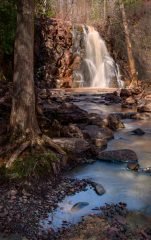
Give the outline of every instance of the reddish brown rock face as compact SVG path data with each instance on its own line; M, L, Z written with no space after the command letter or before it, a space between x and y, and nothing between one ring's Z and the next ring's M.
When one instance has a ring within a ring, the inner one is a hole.
M63 87L67 88L73 86L73 72L79 70L82 58L82 54L81 52L83 47L82 44L83 33L82 26L73 27L71 22L63 21L56 19L48 19L46 18L44 19L37 20L36 28L35 45L35 71L36 75L35 77L38 82L40 82L40 86L43 88L47 87L54 88Z

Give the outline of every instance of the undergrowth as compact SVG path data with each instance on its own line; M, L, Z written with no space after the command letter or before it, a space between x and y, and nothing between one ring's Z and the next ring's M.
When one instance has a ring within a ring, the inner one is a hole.
M52 165L59 160L56 154L52 152L46 152L44 153L38 153L34 154L34 153L20 158L16 159L11 169L6 169L5 166L1 167L0 170L0 180L7 179L22 179L32 177L41 177L46 176L53 173L53 170Z

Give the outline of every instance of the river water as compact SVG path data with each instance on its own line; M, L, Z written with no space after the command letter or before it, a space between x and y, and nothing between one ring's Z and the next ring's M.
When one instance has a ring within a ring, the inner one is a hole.
M96 214L98 211L97 207L103 206L106 203L112 203L125 202L130 210L137 210L137 211L147 215L151 215L151 176L148 174L133 172L127 169L126 164L116 164L97 161L92 164L86 164L76 168L67 174L69 177L81 179L90 179L98 183L102 184L106 191L105 195L98 196L92 188L88 187L86 190L71 196L66 197L61 203L60 201L58 208L54 212L49 214L47 219L42 220L40 223L46 230L52 227L56 229L70 224L74 224L81 220L83 216L90 214ZM143 167L151 167L151 124L149 120L133 120L128 119L124 120L125 128L114 133L115 138L109 142L107 150L122 149L131 149L135 151L138 157L140 166ZM106 105L99 106L94 103L79 102L78 105L88 111L102 114L102 110L104 114L115 112L120 112L119 105L114 106L104 106ZM137 128L142 128L146 133L142 136L137 136L132 134L131 131ZM72 207L79 202L82 203L87 203L84 207L77 209L73 212Z

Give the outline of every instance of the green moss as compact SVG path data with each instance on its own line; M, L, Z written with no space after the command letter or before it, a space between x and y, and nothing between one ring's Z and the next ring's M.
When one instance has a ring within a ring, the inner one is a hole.
M53 163L58 161L58 159L56 155L54 153L50 152L45 152L47 153L37 154L32 154L23 158L17 158L12 167L7 173L8 174L10 178L25 178L33 176L36 177L44 176L52 173L52 165Z

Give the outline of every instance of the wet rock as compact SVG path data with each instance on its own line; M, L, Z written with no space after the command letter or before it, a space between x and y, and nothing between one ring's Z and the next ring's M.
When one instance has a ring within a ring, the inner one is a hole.
M151 103L149 102L146 103L138 107L137 110L139 112L151 112Z
M145 134L145 133L142 129L138 128L134 130L131 132L135 135L141 136Z
M117 92L116 91L112 93L108 93L106 94L104 99L106 100L104 101L108 101L105 103L120 103L121 102L121 98L119 97Z
M123 150L119 150L105 151L99 152L98 157L98 159L103 161L120 162L137 162L138 160L137 156L135 152L129 149L121 149Z
M147 112L149 113L146 112L142 112L144 113L135 113L131 115L131 119L144 120L146 120L151 119L151 113Z
M95 191L98 195L102 195L106 192L104 188L101 184L91 181L88 183L93 187Z
M93 139L92 143L98 148L101 150L103 150L107 148L107 140L105 139L100 139L96 138L98 139Z
M117 116L121 119L134 119L137 113L138 112L116 112L118 113L114 113L111 115L116 115Z
M121 106L124 108L130 108L137 104L137 100L133 97L131 96L127 98L123 101Z
M87 112L81 109L75 105L71 103L65 103L63 104L62 104L56 112L57 112L57 116L59 121L64 124L73 123L86 123L88 120L88 116Z
M101 118L101 116L95 113L90 113L88 116L88 120L90 125L93 124L91 125L96 125L100 127L105 127L106 125L104 121L105 120Z
M95 125L88 125L84 128L83 132L85 135L87 137L91 139L93 140L91 141L95 141L97 139L101 139L105 140L103 139L108 140L114 138L113 132L108 128L107 127L105 128L101 128Z
M67 126L63 126L61 129L61 136L66 137L79 138L83 138L83 134L80 128L75 124L70 124Z
M116 130L122 128L124 128L124 124L121 120L119 116L114 114L110 114L107 118L107 122L108 122L107 126L111 129L115 131Z
M139 168L139 164L137 163L128 163L127 166L127 168L134 171L138 171Z
M123 97L121 98L125 97L126 98L131 96L132 94L132 93L131 89L121 89L120 93L120 97Z
M85 207L89 205L89 203L87 202L79 202L74 205L73 206L71 209L71 211L78 211Z

